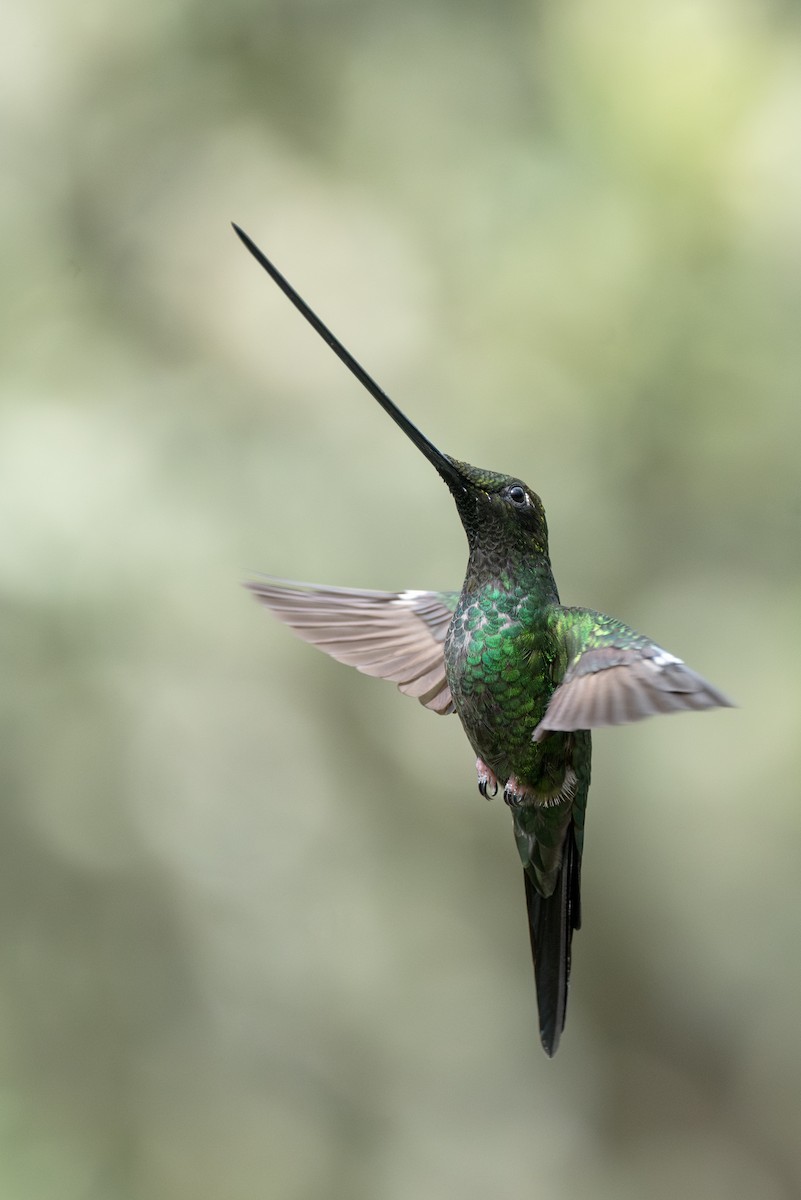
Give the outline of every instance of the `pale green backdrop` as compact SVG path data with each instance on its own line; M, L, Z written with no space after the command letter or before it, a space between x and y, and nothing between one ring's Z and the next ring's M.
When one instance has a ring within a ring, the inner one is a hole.
M801 18L795 5L739 0L411 0L145 0L12 2L4 15L0 467L0 762L0 1200L753 1200L788 1200L801 1194L801 866L800 749ZM505 807L478 798L471 754L459 726L299 644L239 588L249 571L376 588L458 586L466 544L445 487L246 255L228 222L243 224L435 443L461 459L521 475L544 496L562 599L610 611L654 637L734 696L741 708L599 732L588 818L583 901L566 1035L554 1062L539 1049L520 873Z

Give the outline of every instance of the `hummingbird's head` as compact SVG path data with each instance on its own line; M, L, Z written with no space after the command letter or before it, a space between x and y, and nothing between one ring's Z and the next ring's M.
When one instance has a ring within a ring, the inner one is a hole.
M474 467L448 457L447 461L450 469L447 473L435 464L451 490L472 552L480 545L500 550L503 545L526 554L548 554L548 534L544 507L539 496L521 480L515 477Z

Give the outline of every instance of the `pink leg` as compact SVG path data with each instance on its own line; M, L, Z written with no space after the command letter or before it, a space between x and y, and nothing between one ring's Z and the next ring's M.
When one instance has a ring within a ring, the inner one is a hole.
M504 790L504 799L507 805L514 807L527 801L531 795L530 791L521 783L517 780L515 776L510 776L505 785Z
M479 757L476 761L476 767L478 779L478 789L480 793L485 799L489 799L497 794L498 788L498 779L488 766ZM488 795L488 789L492 792Z

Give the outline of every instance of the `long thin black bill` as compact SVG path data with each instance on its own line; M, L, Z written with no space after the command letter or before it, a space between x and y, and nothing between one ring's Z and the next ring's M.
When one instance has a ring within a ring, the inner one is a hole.
M316 314L245 232L233 222L234 231L251 254L326 343L366 389L378 402L436 468L448 483L462 477L450 459L439 451L401 411L390 398Z

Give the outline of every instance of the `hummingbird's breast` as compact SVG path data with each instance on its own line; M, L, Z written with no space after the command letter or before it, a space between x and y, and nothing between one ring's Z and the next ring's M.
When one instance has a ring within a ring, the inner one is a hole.
M448 681L455 707L474 751L503 783L513 775L533 790L551 793L556 782L549 767L549 753L557 747L531 741L533 732L543 715L554 688L554 665L559 655L548 618L548 606L537 605L526 592L515 593L492 583L472 593L461 596L445 642L445 662Z

